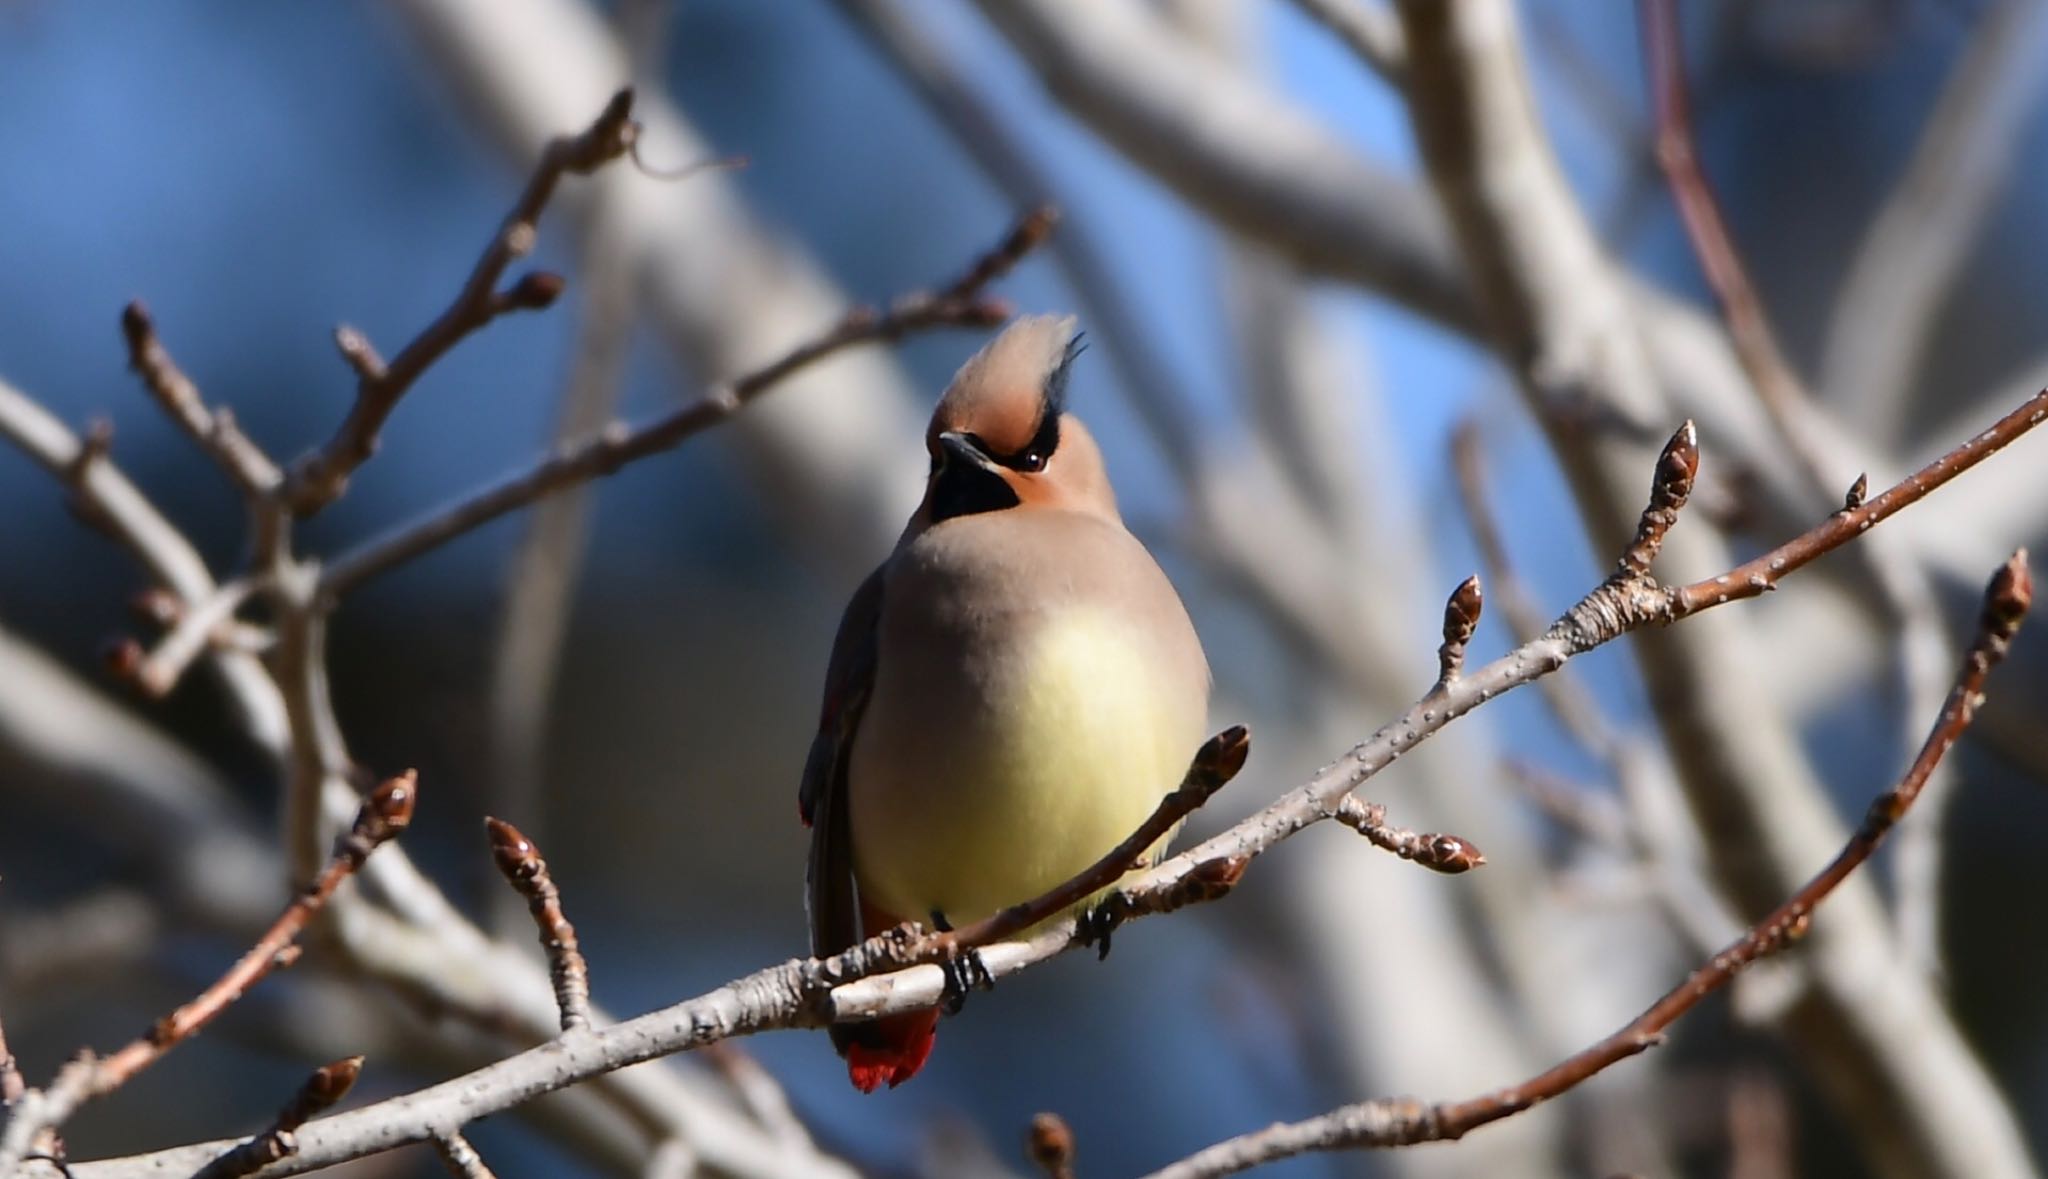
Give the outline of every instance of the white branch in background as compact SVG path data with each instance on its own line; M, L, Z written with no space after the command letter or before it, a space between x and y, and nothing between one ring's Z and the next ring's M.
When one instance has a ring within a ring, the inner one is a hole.
M1984 7L1924 128L1906 170L1870 225L1842 284L1828 324L1819 385L1830 406L1888 449L1907 449L1913 440L1909 432L1922 366L1945 301L1976 242L1986 214L2004 191L2019 140L2037 111L2043 86L2048 84L2048 7L2037 0L1996 0Z

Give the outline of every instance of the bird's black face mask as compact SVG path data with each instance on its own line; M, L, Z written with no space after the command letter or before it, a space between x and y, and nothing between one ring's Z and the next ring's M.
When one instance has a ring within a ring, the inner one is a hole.
M934 524L956 517L1016 507L1020 499L1005 477L1002 463L987 453L980 439L971 434L948 432L940 435L929 498L930 522Z

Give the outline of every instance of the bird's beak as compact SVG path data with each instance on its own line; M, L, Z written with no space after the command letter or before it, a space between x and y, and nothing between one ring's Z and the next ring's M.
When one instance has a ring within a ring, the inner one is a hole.
M938 438L946 464L961 463L998 475L998 465L971 436L960 432L948 431L940 434Z

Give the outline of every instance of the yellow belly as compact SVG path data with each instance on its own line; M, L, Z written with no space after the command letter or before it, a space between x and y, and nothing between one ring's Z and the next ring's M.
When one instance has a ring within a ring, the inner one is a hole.
M1181 684L1129 626L1104 613L1079 609L1037 628L1010 674L962 678L955 697L943 704L948 721L912 713L938 710L932 691L891 690L886 666L855 746L849 782L856 874L864 899L900 919L926 919L934 909L956 924L968 922L1041 893L1081 871L1130 834L1178 783L1201 737L1206 684Z

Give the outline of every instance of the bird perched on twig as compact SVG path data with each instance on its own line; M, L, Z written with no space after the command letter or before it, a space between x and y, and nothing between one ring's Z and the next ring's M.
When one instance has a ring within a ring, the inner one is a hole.
M804 771L798 803L812 831L808 892L812 952L827 956L907 920L965 924L1034 897L1077 875L1136 829L1175 786L1204 733L1210 680L1207 663L1185 608L1158 565L1122 523L1097 444L1079 420L1064 411L1068 376L1082 345L1071 316L1017 319L962 367L935 409L926 436L930 467L925 494L888 559L856 590L842 620L828 667L821 719ZM900 1084L918 1071L931 1051L938 1012L929 1011L833 1026L831 1035L858 1089Z

